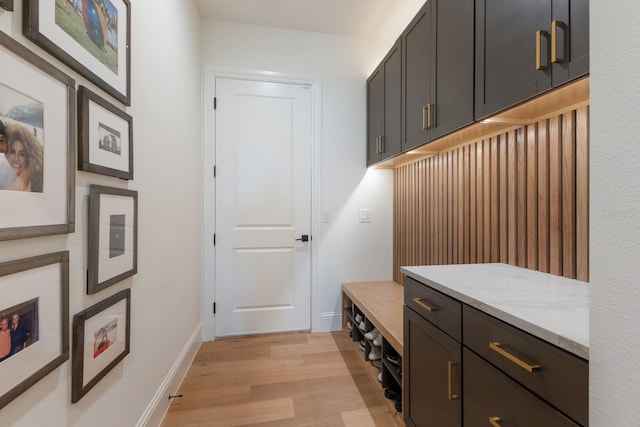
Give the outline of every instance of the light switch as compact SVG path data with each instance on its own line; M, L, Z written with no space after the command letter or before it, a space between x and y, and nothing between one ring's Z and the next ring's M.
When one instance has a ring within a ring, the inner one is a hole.
M326 210L322 212L322 222L325 223L330 223L331 221L331 211L327 210Z
M372 221L371 209L360 209L359 214L359 222L362 223L371 223Z

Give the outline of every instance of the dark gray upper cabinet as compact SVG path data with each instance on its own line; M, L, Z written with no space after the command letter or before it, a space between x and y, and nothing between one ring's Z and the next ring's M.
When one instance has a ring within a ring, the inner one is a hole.
M552 86L556 87L566 82L589 73L589 0L554 0L552 7L552 24L551 28L552 40L556 42L552 47Z
M367 166L377 163L400 153L401 149L402 124L401 119L401 92L402 66L400 41L398 40L381 63L372 74L367 81Z
M382 65L376 68L367 81L367 166L379 161L380 155L380 148L379 141L383 133L384 97L384 85Z
M588 0L476 0L475 56L475 118L479 120L583 75L588 72Z
M406 151L465 126L473 121L473 45L474 0L447 1L429 0L421 9L402 34L403 64L403 130L402 151Z

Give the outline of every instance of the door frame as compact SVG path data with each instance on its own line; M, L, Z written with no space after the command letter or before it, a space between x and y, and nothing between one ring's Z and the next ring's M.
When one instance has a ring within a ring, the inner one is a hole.
M314 76L297 76L272 72L228 69L205 65L203 71L203 101L202 166L203 239L202 256L202 303L201 312L203 341L215 341L215 317L212 312L216 293L215 272L215 249L213 243L213 236L215 232L215 219L216 207L215 180L213 173L215 162L215 114L213 106L215 91L215 78L222 78L308 85L311 91L312 103L311 180L311 234L313 241L311 245L310 310L310 324L313 332L319 324L317 301L317 249L320 243L321 217L318 213L321 205L321 78Z

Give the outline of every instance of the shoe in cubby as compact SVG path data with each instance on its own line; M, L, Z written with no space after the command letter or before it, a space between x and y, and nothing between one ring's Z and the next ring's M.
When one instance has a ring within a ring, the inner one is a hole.
M368 358L370 361L381 360L380 349L375 347L376 346L372 346L370 350L368 356Z
M380 336L380 334L376 328L373 329L365 334L365 338L372 341L376 339ZM379 347L379 343L374 345L378 345Z

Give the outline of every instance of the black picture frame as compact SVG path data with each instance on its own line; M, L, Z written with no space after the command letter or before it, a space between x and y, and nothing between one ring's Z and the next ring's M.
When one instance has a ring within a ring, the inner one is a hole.
M87 12L75 8L75 2L65 3L65 0L24 0L23 33L28 38L62 62L119 101L127 105L131 105L131 74L130 69L131 59L131 16L129 0L91 0L78 4L87 5ZM74 30L81 27L80 31Z
M75 81L70 77L47 62L4 33L0 32L0 60L3 70L0 76L0 89L12 97L16 96L35 101L35 105L40 109L41 130L30 118L28 127L32 135L38 134L39 141L42 149L42 164L39 185L40 189L24 190L29 193L18 195L16 191L9 191L0 182L0 205L13 206L10 211L0 210L0 241L50 235L70 233L75 231L75 178L76 106ZM0 111L0 120L5 124L12 123L27 126L25 115L30 106L17 104L19 115L12 108L6 111Z
M91 185L89 200L89 233L87 293L94 294L115 284L137 273L138 195L137 191L97 185Z
M21 288L19 300L14 303L7 301L6 295L17 298L9 292L4 293L3 304L0 308L0 318L5 318L33 303L48 307L49 315L42 314L34 316L35 327L40 330L40 338L18 352L14 353L0 361L0 408L4 407L69 359L69 251L58 252L0 263L0 292L4 287L13 288L17 286ZM33 335L33 323L29 333Z
M14 7L14 0L0 0L0 7L8 11L13 11Z
M76 314L73 319L72 368L72 395L71 402L76 403L85 395L118 364L130 353L131 295L131 290L127 288Z
M84 86L80 86L78 90L78 132L79 136L78 161L78 169L94 173L115 177L126 180L133 180L133 120L131 116Z

